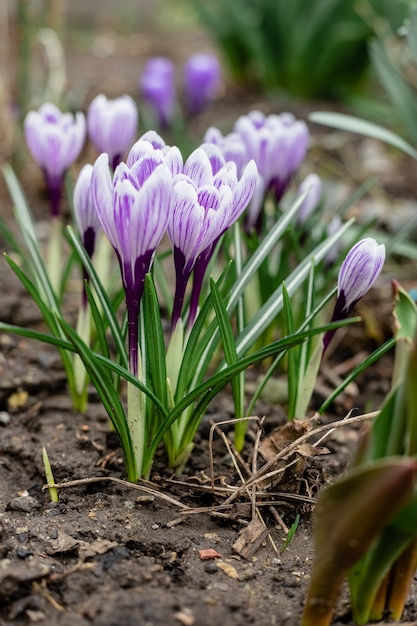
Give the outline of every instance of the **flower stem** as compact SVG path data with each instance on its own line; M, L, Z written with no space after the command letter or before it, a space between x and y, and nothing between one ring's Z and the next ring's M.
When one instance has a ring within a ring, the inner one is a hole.
M52 287L55 293L59 295L61 288L61 270L62 248L62 236L61 238L62 222L59 215L53 215L51 218L51 230L48 244L47 259L47 272Z
M144 460L144 453L146 432L145 425L145 400L143 392L138 389L134 384L127 382L127 419L132 441L136 465L137 477L142 476ZM139 358L136 370L139 374Z

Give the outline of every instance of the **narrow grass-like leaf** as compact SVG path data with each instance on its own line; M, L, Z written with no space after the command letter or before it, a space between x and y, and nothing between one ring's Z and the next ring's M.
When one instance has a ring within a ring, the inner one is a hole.
M58 310L58 303L47 274L46 268L42 259L39 244L37 238L35 227L27 201L19 182L11 166L6 164L2 167L5 180L14 203L14 213L30 257L32 273L45 300L51 309Z
M31 280L11 258L5 255L5 259L11 268L15 273L39 309L43 317L45 323L49 328L52 333L58 337L64 338L64 335L57 321L58 309L49 309L49 303L44 300L42 295L35 284ZM69 387L72 394L75 394L75 384L72 359L66 350L60 350L60 356L66 372Z
M233 233L234 255L236 277L241 276L243 269L243 249L242 232L240 224L236 222L233 228ZM244 417L245 397L245 370L238 375L239 383L239 389L240 393L239 398L235 399L235 418L238 419ZM235 424L235 435L234 444L236 449L240 452L243 450L245 434L247 429L248 421L237 421ZM238 333L243 332L245 325L245 295L243 291L238 301L236 308L236 324Z
M7 225L5 221L0 218L0 234L2 238L5 242L8 248L13 252L21 257L22 264L26 263L25 262L25 257L22 258L22 252L19 244L14 234L11 230Z
M136 467L135 454L128 426L125 412L118 393L114 388L110 377L108 373L88 346L81 340L77 334L67 322L61 318L58 320L64 331L76 349L77 354L79 354L90 377L110 418L119 437L126 464L129 481L136 482L138 478Z
M121 333L118 322L105 290L91 261L79 239L72 228L67 228L70 243L76 252L87 272L103 312L104 317L107 321L115 343L116 350L123 366L127 367L128 363L127 353L124 340Z
M257 389L248 407L248 414L250 415L253 413L255 405L261 394L268 380L270 379L277 367L283 357L283 354L279 354L273 361ZM337 290L337 286L335 286L319 304L315 308L299 327L298 332L301 332L307 329L320 312L336 294Z
M227 313L225 304L222 298L219 290L214 280L210 279L210 290L212 295L214 307L218 323L223 345L226 363L230 365L237 363L237 357L234 338L230 320ZM243 407L241 403L242 395L242 391L241 387L242 381L241 376L239 374L231 380L235 409L235 417L241 417L243 413Z
M415 95L399 72L394 68L381 42L374 40L370 45L370 52L372 61L378 75L394 106L394 112L398 115L399 121L405 124L407 131L414 142L417 142L417 136L415 120L417 119L417 107Z
M172 311L173 303L173 298L172 293L159 256L157 254L154 259L153 266L153 274L155 278L159 288L162 294L164 305L167 311Z
M275 342L264 348L244 357L240 357L236 363L226 367L208 378L208 379L191 390L187 395L177 402L176 406L168 413L152 444L154 450L166 431L175 420L179 418L184 411L201 396L208 398L202 410L204 410L210 400L218 393L237 375L242 371L253 365L287 350L292 347L299 344L313 335L321 333L357 322L357 317L339 322L334 322L330 324L298 333L291 337L286 337ZM193 419L197 425L201 416L202 415L193 410Z
M161 318L159 305L155 288L151 275L147 274L145 278L145 283L143 305L143 309L144 313L143 318L144 331L146 336L146 351L149 356L146 363L147 367L146 372L152 383L152 387L164 406L167 406L167 377L164 338L161 323Z
M288 367L287 374L288 396L288 420L292 420L294 417L296 403L297 399L298 381L298 377L303 375L299 368L299 346L296 346L288 351L287 360ZM283 304L283 309L286 335L289 336L293 335L295 327L291 301L287 290L284 283L282 284Z
M84 287L86 291L87 299L90 307L91 313L95 328L96 336L96 341L99 347L101 354L107 358L110 358L109 346L106 337L106 330L99 310L95 300L94 295L88 282L89 281L84 281Z
M356 117L339 113L331 112L314 112L308 117L312 122L355 133L378 139L395 147L417 160L417 150L414 149L413 146L394 133L378 125Z
M282 288L280 284L267 301L260 309L253 319L249 323L237 339L236 346L238 356L245 354L282 309L283 303ZM313 250L286 279L286 287L290 296L294 294L296 290L303 282L309 274L312 261L316 265L323 259L332 247L343 235L349 228L354 220L348 220L335 235L327 239Z
M211 340L218 329L216 320L211 321L206 329L207 323L213 310L213 305L211 296L209 293L194 323L187 341L182 360L175 397L177 401L183 398L195 373L196 368L200 365L201 370L205 372L209 364L212 353L217 344ZM225 279L230 268L229 263L217 281L217 285L220 287ZM212 351L208 352L206 348L212 342Z

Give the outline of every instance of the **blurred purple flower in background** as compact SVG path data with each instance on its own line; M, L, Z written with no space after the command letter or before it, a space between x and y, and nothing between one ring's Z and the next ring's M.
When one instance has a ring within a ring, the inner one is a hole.
M132 145L136 137L138 122L138 113L136 105L134 101L130 96L126 95L110 100L105 97L102 93L92 100L88 108L87 117L87 127L89 136L96 149L99 153L106 152L109 156L111 167L114 170L121 160L123 155Z
M145 277L150 270L156 248L164 235L171 213L173 189L172 175L160 150L155 148L147 141L139 140L132 148L125 163L121 162L116 169L112 180L109 169L107 153L99 156L94 165L92 176L92 195L94 204L103 229L115 251L120 265L127 309L128 327L129 368L133 375L138 376L138 321L140 301L143 293Z
M185 98L185 103L188 111L191 115L195 115L199 113L204 109L211 99L215 97L219 89L222 74L220 64L216 56L211 53L199 53L190 56L185 64L183 82Z
M174 115L175 101L174 67L172 62L168 59L164 57L155 57L148 60L144 68L140 81L140 91L145 100L151 108L155 116L160 127L165 129L170 127Z
M257 176L256 164L252 160L244 169L239 180L234 162L226 163L219 149L211 144L204 144L193 152L182 167L179 163L176 169L183 172L174 176L174 201L172 215L168 223L167 231L173 245L176 274L176 289L171 324L173 330L181 316L186 288L192 272L194 271L193 282L188 320L189 328L194 322L198 308L198 302L206 269L219 238L239 217L249 203L255 187Z
M309 141L309 131L304 121L298 120L290 113L273 114L266 116L259 111L253 111L246 116L241 116L235 124L234 129L242 138L246 146L248 158L253 158L258 167L259 177L259 189L256 195L256 203L252 202L248 209L246 226L248 230L253 228L260 229L260 224L262 204L260 201L270 189L276 202L280 202L293 176L300 166L305 157Z
M305 193L308 192L301 206L298 211L297 218L298 224L304 224L316 208L321 200L322 190L322 179L316 174L311 172L303 181L298 188L297 195L299 197Z
M383 244L379 245L373 238L365 238L352 247L342 264L338 277L338 289L337 298L331 321L337 321L345 319L351 312L358 301L368 292L375 282L381 272L385 259L385 247ZM332 330L326 333L323 343L323 353L327 348L330 341L336 331Z
M214 127L209 127L205 133L203 141L206 143L210 143L215 145L219 148L225 159L225 161L232 161L236 164L238 176L242 171L243 169L249 161L247 149L245 144L241 136L235 132L230 133L224 136L218 128Z
M51 208L51 213L55 218L60 212L60 199L66 171L75 161L81 152L86 136L86 124L84 114L78 111L74 116L70 113L63 113L53 103L45 103L36 111L30 111L24 121L24 131L27 144L32 155L44 172Z

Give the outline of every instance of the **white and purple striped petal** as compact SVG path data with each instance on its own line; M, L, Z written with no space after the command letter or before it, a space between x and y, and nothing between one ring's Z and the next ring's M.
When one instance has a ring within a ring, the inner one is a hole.
M106 98L103 94L100 94L90 103L87 114L87 126L89 135L91 140L98 152L107 152L114 170L123 155L132 144L136 136L138 121L138 115L137 108L133 100L130 96L126 95L110 100Z
M24 120L24 128L26 140L30 151L37 162L51 177L63 177L66 171L79 155L85 141L86 129L85 117L80 111L74 115L64 114L54 105L48 102L40 107L38 111L30 111Z
M385 246L376 242L373 238L365 238L359 242L350 250L343 263L339 272L338 281L338 298L343 298L345 303L344 309L349 312L353 307L371 288L381 272L385 259Z
M85 164L78 175L74 190L73 199L74 213L77 227L82 237L84 246L90 256L93 254L96 235L101 229L101 225L92 197L91 183L93 168L92 164Z

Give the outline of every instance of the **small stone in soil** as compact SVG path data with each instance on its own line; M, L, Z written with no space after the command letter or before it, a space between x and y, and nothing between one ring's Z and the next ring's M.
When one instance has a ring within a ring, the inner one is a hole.
M20 496L15 498L8 504L7 509L10 510L25 512L29 512L40 507L39 503L37 499L31 496Z
M209 562L207 562L204 567L204 571L209 574L213 574L219 571L219 569L215 562L211 561Z
M0 411L0 425L5 426L9 424L10 422L10 414L6 411Z
M33 556L33 552L29 549L22 546L18 546L16 550L16 553L17 557L23 559Z

